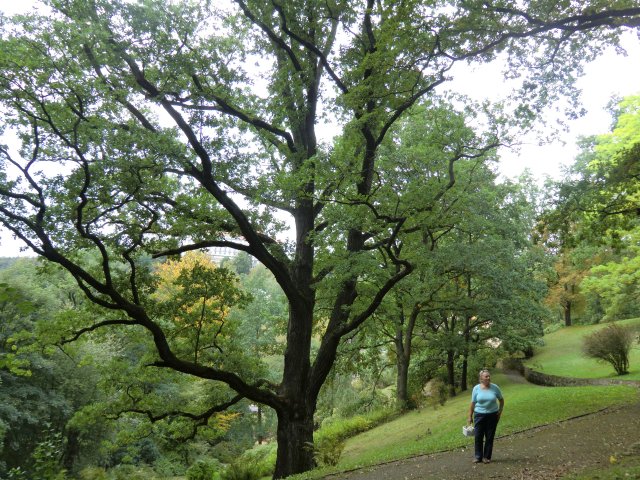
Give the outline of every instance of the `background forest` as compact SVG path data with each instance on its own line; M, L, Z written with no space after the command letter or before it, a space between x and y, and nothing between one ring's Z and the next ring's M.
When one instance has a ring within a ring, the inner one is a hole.
M574 2L378 1L202 2L48 0L46 13L0 18L0 106L4 144L0 146L0 223L37 258L3 258L0 274L0 475L9 479L190 478L281 478L308 470L341 454L324 432L338 425L356 431L409 409L440 403L469 389L478 369L510 356L529 358L547 330L577 323L598 323L638 316L638 188L640 97L623 98L612 107L612 131L582 140L581 153L563 179L540 187L526 174L516 182L498 179L496 151L537 126L549 105L576 115L580 99L573 87L585 64L639 25L640 5L625 1L584 5ZM512 94L498 104L475 102L446 88L453 66L487 63L499 57L505 60L505 77L517 82ZM325 139L327 127L338 132Z

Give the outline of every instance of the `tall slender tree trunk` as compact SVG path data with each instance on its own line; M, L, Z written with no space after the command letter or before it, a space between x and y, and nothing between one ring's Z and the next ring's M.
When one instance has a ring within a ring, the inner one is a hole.
M396 337L396 362L397 366L396 385L396 396L399 408L403 410L407 409L409 405L408 388L409 355L406 355L402 347L402 341Z
M78 458L80 451L79 431L74 428L70 428L66 433L66 441L62 461L63 467L69 471L73 469L75 463Z
M408 386L408 376L411 358L413 333L418 316L420 312L420 304L415 304L406 323L404 313L401 313L401 320L397 326L394 340L396 351L396 362L397 366L396 385L396 397L399 407L404 410L410 406ZM399 304L400 311L402 312L402 305Z
M264 436L264 430L262 412L262 406L258 405L257 415L258 429L257 441L259 445L263 443L265 439Z
M465 338L465 351L463 355L462 367L460 385L460 390L465 392L468 388L468 340L469 339Z
M469 354L465 351L462 361L462 373L460 373L460 391L466 392L468 387L467 384L467 378L469 366Z
M454 363L455 357L455 351L448 349L447 352L447 359L446 363L447 371L447 381L449 388L449 394L452 398L456 395L455 382L455 367Z
M464 324L463 337L464 342L463 349L463 358L461 375L460 388L461 391L466 391L468 387L468 361L470 346L470 324L471 320L469 316L465 316ZM467 296L470 300L473 296L471 282L472 282L471 275L468 275L467 282Z
M571 326L572 324L572 305L571 301L565 301L563 305L563 313L565 326Z
M299 304L291 304L289 325L287 335L288 339L285 359L283 381L281 385L281 396L284 400L281 405L276 411L278 419L277 432L277 440L278 444L276 465L273 478L277 479L304 472L315 467L313 447L313 422L317 395L310 393L310 349L312 318L312 313L304 301Z

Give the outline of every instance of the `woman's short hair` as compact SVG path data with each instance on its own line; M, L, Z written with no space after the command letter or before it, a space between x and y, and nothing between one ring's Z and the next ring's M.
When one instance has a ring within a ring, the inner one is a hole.
M489 369L485 368L482 368L479 372L479 379L483 373L487 373L491 374L490 373Z

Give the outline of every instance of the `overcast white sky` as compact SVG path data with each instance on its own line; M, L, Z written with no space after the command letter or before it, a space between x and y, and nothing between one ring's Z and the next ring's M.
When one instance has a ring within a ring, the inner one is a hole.
M569 131L561 136L564 142L559 141L549 145L539 146L533 137L516 155L507 151L501 151L501 172L506 176L515 177L528 167L536 177L541 178L547 175L557 178L560 174L562 165L570 164L578 152L576 141L579 137L610 132L612 120L607 107L613 97L622 97L640 93L640 39L636 33L627 32L622 39L622 44L627 53L626 57L618 53L612 48L585 68L585 76L579 79L577 85L582 91L582 102L588 113L579 119L568 121ZM497 79L495 84L500 86L500 79Z
M558 178L562 166L570 163L578 152L575 143L579 136L605 133L610 130L611 120L606 108L613 96L621 97L633 94L640 94L640 40L636 34L628 33L623 36L623 47L627 50L628 56L619 55L612 48L586 68L585 76L579 80L578 85L583 91L583 104L587 111L585 116L576 120L568 121L569 132L562 135L564 142L557 141L552 144L540 146L535 138L527 139L524 144L517 153L504 150L500 152L502 158L500 170L503 175L512 178L518 176L526 167L540 180L546 175ZM457 82L463 92L479 98L486 95L500 95L504 89L499 68L485 67L469 72L468 81L457 76ZM10 14L23 12L32 8L33 0L0 0L0 10ZM19 255L19 245L5 234L0 234L0 256L12 256Z

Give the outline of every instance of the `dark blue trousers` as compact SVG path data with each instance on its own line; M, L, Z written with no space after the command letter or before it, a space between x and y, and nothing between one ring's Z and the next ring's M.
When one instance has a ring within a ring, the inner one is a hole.
M499 418L497 412L486 414L478 413L474 413L475 439L475 458L479 460L483 459L491 459L494 439Z

